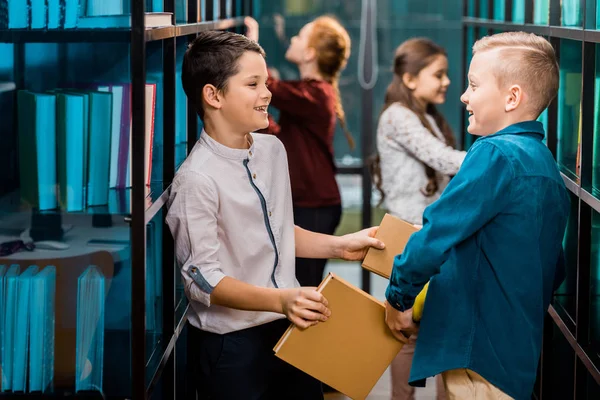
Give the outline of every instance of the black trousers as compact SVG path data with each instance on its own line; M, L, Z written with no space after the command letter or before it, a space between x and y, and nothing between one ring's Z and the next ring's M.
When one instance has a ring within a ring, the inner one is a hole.
M314 208L294 207L294 218L295 224L304 229L318 233L329 234L334 233L340 221L342 209L341 205ZM301 286L318 286L322 280L325 267L327 260L323 259L296 258L296 276Z
M277 400L281 399L302 400L323 400L323 394L320 382L276 357L273 352L273 348L289 325L289 321L282 319L256 327L221 335L203 331L189 325L189 346L187 358L191 374L189 377L197 395L197 399L224 400Z

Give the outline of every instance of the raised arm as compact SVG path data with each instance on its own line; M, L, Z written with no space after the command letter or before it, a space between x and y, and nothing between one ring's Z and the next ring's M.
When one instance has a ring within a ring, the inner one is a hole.
M378 129L378 135L381 140L385 140L392 148L401 149L411 154L422 162L439 172L448 175L455 175L458 171L465 157L466 153L452 148L435 136L426 128L422 124L417 115L408 109L398 104L393 104L382 114Z

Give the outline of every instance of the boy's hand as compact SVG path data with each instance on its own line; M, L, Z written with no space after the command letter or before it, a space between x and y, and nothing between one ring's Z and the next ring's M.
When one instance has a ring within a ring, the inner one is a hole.
M259 36L259 25L258 23L254 18L250 17L245 17L244 22L244 23L246 27L246 36L251 40L258 42Z
M322 294L316 291L316 288L306 287L301 288L287 289L281 289L280 297L282 313L295 325L301 329L305 329L316 324L321 321L327 321L332 312L327 308L328 302Z
M386 308L385 313L385 320L392 333L397 339L403 343L407 343L409 337L413 334L418 332L419 327L413 320L413 312L412 308L403 312L397 310L386 301L385 304Z
M339 258L351 261L359 261L363 260L370 246L379 249L385 249L385 244L379 240L374 238L379 227L371 227L357 232L339 237L340 244L339 247Z

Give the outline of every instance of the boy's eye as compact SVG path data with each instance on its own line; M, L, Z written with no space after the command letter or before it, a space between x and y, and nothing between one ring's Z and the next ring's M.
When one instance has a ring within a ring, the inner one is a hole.
M257 85L257 84L255 81L254 83L250 83L249 86L256 87Z

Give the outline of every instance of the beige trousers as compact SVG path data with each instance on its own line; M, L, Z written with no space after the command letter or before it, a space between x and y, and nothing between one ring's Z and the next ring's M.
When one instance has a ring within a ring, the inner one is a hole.
M409 375L416 344L417 335L412 335L410 338L408 343L403 346L401 350L392 362L391 367L392 393L391 400L415 400L415 388L408 384ZM441 375L435 376L436 382L436 400L446 400L445 390Z
M467 400L471 399L476 400L509 400L513 398L508 396L495 386L490 383L480 375L473 371L468 369L456 369L443 372L442 375L445 388L449 400Z

